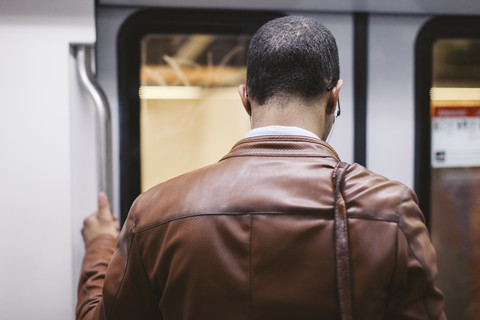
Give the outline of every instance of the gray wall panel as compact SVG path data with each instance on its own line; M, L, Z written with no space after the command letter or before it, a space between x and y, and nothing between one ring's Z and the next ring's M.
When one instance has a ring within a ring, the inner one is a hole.
M400 181L413 188L414 168L414 58L414 48L416 39L423 24L427 21L429 17L385 16L371 16L369 22L369 46L367 100L367 167L372 170L389 178Z

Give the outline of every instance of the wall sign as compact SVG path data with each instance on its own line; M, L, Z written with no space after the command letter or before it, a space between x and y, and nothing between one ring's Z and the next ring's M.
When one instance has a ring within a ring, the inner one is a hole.
M445 167L471 167L480 166L480 105L478 106L468 106L464 107L448 106L436 107L432 108L432 167L436 168Z

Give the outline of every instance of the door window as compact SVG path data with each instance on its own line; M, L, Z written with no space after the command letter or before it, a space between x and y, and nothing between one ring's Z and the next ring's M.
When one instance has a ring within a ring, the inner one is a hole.
M434 21L424 29L421 38L429 40L417 44L417 68L427 65L432 67L416 71L423 72L422 78L417 77L417 92L421 89L429 101L417 100L417 112L426 113L428 117L417 117L417 127L429 128L428 132L424 130L417 130L417 139L421 141L423 136L431 142L416 150L421 158L422 151L429 160L423 168L417 164L417 187L424 196L421 200L429 218L431 239L436 249L439 269L438 285L446 296L446 313L449 318L458 319L480 319L480 36L473 25L468 25L468 20L460 23L456 20L442 19ZM424 54L419 56L418 52L422 52L422 45ZM419 119L425 120L419 124Z
M250 36L240 35L189 34L148 34L141 40L142 60L140 72L141 83L140 92L140 123L141 171L142 191L178 175L218 161L249 129L248 115L243 108L237 92L237 86L245 82L247 49Z
M433 73L431 95L431 136L432 140L431 151L431 224L432 240L438 251L439 268L442 274L439 284L447 295L449 316L455 319L480 319L480 40L458 39L441 39L433 45Z

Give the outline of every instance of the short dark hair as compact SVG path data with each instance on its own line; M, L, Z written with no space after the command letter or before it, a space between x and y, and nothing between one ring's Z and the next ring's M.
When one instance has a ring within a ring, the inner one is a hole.
M314 97L326 91L328 87L339 79L339 66L338 51L335 39L330 31L318 21L313 19L299 16L286 16L268 22L259 29L250 42L247 66L247 85L249 97L261 105L265 103L269 98L281 93L292 94L307 98Z

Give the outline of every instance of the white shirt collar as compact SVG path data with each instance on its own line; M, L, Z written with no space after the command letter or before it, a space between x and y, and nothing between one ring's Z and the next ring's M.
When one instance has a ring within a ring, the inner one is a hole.
M284 135L305 136L320 139L317 135L305 129L297 127L288 126L284 126L272 125L274 126L269 126L256 128L251 130L246 133L245 138L269 135Z

